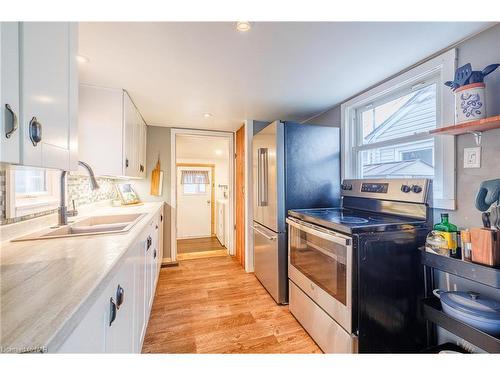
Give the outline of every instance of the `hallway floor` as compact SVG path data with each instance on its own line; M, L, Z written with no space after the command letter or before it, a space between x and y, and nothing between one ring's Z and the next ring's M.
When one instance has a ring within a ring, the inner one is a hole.
M227 250L219 241L216 237L205 237L201 238L193 238L187 239L177 240L177 258L179 261L183 260L203 258L219 256L227 256L228 254Z
M319 348L290 313L287 306L278 306L258 281L253 274L245 273L236 260L229 256L225 256L182 261L178 267L162 268L143 347L143 353L322 353Z

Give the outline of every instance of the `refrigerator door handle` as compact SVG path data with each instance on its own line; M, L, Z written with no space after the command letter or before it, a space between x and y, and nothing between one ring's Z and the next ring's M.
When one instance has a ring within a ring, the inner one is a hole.
M259 148L258 151L258 205L261 207L268 205L268 148Z
M278 238L275 236L269 236L257 228L258 227L252 226L252 229L256 232L260 234L266 238L267 239L273 241L274 241Z

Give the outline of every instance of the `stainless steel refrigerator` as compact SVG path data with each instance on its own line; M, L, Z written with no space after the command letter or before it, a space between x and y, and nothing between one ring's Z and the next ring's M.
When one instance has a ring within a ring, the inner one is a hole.
M287 273L288 257L286 214L289 209L335 207L340 206L340 133L339 128L274 121L253 135L253 215L254 265L255 275L277 303L284 304L288 303L288 290Z

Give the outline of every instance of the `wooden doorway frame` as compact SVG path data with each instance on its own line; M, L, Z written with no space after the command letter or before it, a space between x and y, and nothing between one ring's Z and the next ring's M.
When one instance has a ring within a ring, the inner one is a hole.
M210 182L211 186L211 235L212 237L216 235L215 228L215 185L215 164L191 163L176 163L176 176L177 174L178 168L187 167L211 168L211 180Z
M235 132L216 131L176 128L172 128L170 135L170 179L171 221L170 225L171 229L171 262L177 261L177 172L176 143L178 135L186 136L209 137L218 137L227 139L229 143L229 157L228 161L229 181L228 197L229 207L229 216L228 220L229 232L227 248L229 254L234 256L234 240L235 236L234 223L235 212L234 195L234 136Z
M245 192L246 188L245 173L245 155L246 151L245 142L245 123L235 132L235 210L236 214L235 219L235 226L236 230L235 237L235 254L238 261L244 269L245 267L245 230L246 226L245 209Z

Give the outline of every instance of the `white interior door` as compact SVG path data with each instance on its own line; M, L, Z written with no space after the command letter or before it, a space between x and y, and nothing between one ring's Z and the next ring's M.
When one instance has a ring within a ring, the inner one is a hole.
M211 168L203 167L177 167L177 238L180 239L186 238L207 237L211 236L211 197L212 181L213 177L211 173ZM210 184L182 184L182 170L191 170L208 171Z

